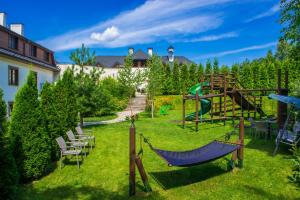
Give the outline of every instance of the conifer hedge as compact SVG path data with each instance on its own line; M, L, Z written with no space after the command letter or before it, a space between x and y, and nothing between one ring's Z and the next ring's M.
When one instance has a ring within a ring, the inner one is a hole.
M7 125L6 120L6 105L4 101L2 100L3 96L3 92L0 88L0 199L15 199L16 190L18 182L18 178L19 178L14 158L12 155L10 140L6 136Z
M12 113L10 124L9 133L13 140L13 154L15 158L18 170L19 173L23 182L36 178L41 177L46 171L50 161L50 152L49 138L47 133L43 125L42 116L38 99L38 92L35 73L31 71L28 76L27 81L18 91L15 97L14 109Z

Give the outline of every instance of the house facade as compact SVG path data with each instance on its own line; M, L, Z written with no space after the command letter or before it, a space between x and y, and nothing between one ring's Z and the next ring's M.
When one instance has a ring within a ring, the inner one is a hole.
M96 59L96 66L88 66L84 68L85 72L88 72L92 70L96 67L101 68L103 69L103 73L102 78L109 77L117 78L118 76L118 71L124 66L126 55L122 55L118 56L97 56ZM133 61L133 70L143 70L147 69L146 63L148 58L152 56L153 54L153 50L154 49L150 48L147 49L147 53L143 51L140 49L135 52L134 48L129 48L128 51L128 55L132 55ZM187 58L183 56L178 56L174 55L174 47L170 46L167 50L167 55L161 57L163 63L166 64L177 62L180 64L184 63L188 65L193 63L192 61ZM69 64L58 64L61 70L61 74L63 74L66 69L71 67L73 65ZM79 66L74 66L75 70L79 70Z
M16 94L18 89L23 85L26 80L29 71L33 71L36 73L37 83L38 89L40 90L45 82L53 82L59 74L59 69L56 65L54 57L54 53L50 50L24 37L24 25L20 24L12 24L8 27L6 24L6 13L0 13L0 87L4 93L4 99L8 106L8 114L10 114L13 108L14 98Z

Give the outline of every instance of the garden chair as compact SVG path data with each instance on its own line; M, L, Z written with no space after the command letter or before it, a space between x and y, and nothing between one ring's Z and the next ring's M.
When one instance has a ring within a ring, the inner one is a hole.
M94 144L95 146L95 136L91 134L92 130L85 130L86 133L85 134L80 126L79 126L75 128L78 134L79 138L83 138L88 140L90 143L91 150L93 147ZM93 140L93 145L92 143Z
M275 141L276 146L274 151L273 153L273 157L277 153L280 143L283 143L291 146L298 145L298 144L300 141L300 121L296 121L293 127L292 131L290 131L285 128L279 130L277 137Z
M259 135L263 134L265 135L265 139L267 139L267 135L269 131L269 127L268 122L264 121L255 121L251 118L249 118L250 123L251 133L252 137L256 138L258 134Z
M68 138L73 146L78 146L82 148L83 147L85 155L86 158L86 146L88 146L88 142L87 139L81 138L76 138L74 134L70 129L68 132L67 130L67 134L66 132Z
M79 146L76 147L76 146L69 145L69 146L66 144L73 144L69 142L65 142L65 140L61 136L55 139L58 144L60 149L61 156L60 157L60 170L62 166L62 160L64 156L73 155L71 156L76 156L77 164L78 168L80 168L79 160L78 158L80 153L81 155L81 160L83 160L81 152L82 152L82 148Z

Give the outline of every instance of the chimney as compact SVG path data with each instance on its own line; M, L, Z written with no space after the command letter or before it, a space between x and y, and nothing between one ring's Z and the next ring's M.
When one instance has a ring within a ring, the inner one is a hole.
M153 48L148 48L148 56L151 57L152 57L153 53Z
M22 24L10 24L10 30L14 32L19 34L20 35L24 36L24 25Z
M133 55L134 53L134 48L131 47L128 49L128 53L129 55Z
M173 46L169 46L167 50L168 50L168 56L169 62L173 62L174 60L174 47Z
M2 12L0 12L0 25L6 27L6 13Z

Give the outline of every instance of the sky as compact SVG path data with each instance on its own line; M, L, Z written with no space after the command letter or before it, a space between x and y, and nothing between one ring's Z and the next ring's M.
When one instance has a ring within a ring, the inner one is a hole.
M266 55L268 50L275 51L281 28L279 21L280 13L279 0L167 0L88 0L84 1L66 0L37 1L33 0L0 0L0 12L7 13L7 24L14 23L23 23L25 27L25 37L37 42L54 51L57 62L70 62L69 58L70 52L79 47L83 43L98 55L126 55L130 46L136 50L141 49L145 51L150 47L159 55L166 55L168 46L172 45L175 49L175 55L184 56L197 63L204 63L208 59L218 58L220 63L229 65L242 61L247 58L251 60Z

